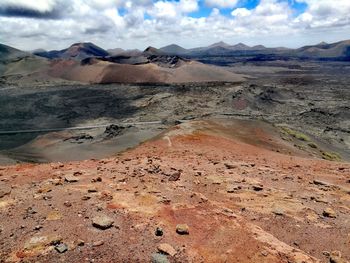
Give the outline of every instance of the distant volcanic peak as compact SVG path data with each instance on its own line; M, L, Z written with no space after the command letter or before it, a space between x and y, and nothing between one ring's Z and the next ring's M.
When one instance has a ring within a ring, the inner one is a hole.
M251 48L243 43L239 43L233 46L232 47L236 49L247 49Z
M215 43L209 46L210 47L221 47L225 48L230 47L230 45L222 41Z
M164 55L164 52L159 49L158 49L154 47L150 46L144 50L143 54L148 56L151 55Z
M253 49L259 49L260 50L265 49L267 48L263 45L256 45L251 48Z
M85 53L86 55L99 56L108 56L109 54L107 51L90 42L85 42L81 43L75 43L68 48L66 52L71 56L77 56L81 53Z
M188 50L176 44L173 44L160 48L160 50L168 54L174 55L178 55L179 53L179 55L188 53Z

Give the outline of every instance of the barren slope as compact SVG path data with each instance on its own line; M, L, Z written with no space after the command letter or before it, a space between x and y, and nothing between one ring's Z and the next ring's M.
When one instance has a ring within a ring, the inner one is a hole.
M0 208L1 235L0 248L0 262L84 262L150 262L209 262L329 262L345 262L350 259L349 241L350 215L349 175L350 165L302 157L291 145L275 135L273 131L260 123L238 122L209 122L197 121L180 125L155 139L113 158L61 164L23 165L0 168L1 191ZM276 152L282 150L291 151L292 156ZM344 261L339 258L341 252Z

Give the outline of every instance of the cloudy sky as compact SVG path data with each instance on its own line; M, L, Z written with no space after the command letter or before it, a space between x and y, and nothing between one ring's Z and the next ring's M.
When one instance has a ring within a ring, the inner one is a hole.
M62 49L76 42L92 42L104 48L136 48L143 49L149 45L160 47L174 42L187 48L210 45L215 42L222 41L232 44L243 42L249 45L263 44L267 46L279 46L296 47L308 44L315 44L322 41L333 42L350 38L350 0L0 0L0 43L9 45L26 50L31 50L39 48L50 49Z

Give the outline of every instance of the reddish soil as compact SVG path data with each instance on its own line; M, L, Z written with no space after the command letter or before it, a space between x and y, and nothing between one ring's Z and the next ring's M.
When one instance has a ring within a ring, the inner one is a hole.
M239 122L231 125L206 122L193 122L184 124L136 148L109 159L36 165L24 164L0 168L0 262L150 262L160 243L167 243L177 251L174 256L167 255L169 262L328 262L333 251L332 262L345 262L350 259L350 164L327 161L309 157L295 149L262 124L248 125ZM103 231L92 226L92 218L97 215L105 215L114 220L114 226ZM188 224L189 235L176 234L176 224ZM68 250L63 253L56 252L55 247L58 243L67 245ZM162 228L163 236L155 236L156 227ZM326 208L331 208L335 215L325 213ZM79 181L70 182L73 178Z

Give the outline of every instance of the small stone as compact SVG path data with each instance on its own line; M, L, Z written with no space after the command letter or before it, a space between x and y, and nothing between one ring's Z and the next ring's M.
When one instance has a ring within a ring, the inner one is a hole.
M64 206L69 207L73 206L72 205L71 202L67 201L65 201L64 204Z
M94 178L90 181L93 183L98 182L102 182L102 178L100 177L96 177L98 178Z
M165 255L158 253L154 253L153 255L152 253L151 262L154 263L169 263L169 261L166 255Z
M227 169L234 169L238 167L238 165L236 164L226 163L224 164Z
M330 257L330 252L328 251L323 251L322 254L327 257Z
M329 262L332 263L348 263L348 261L347 261L343 259L342 260L341 253L340 251L333 251L330 253L330 257Z
M263 186L261 185L253 185L252 187L254 191L262 191L263 190Z
M77 246L84 246L85 245L85 241L80 239L79 238L76 242Z
M86 195L85 194L82 198L82 200L86 201L87 200L91 199L91 197Z
M176 232L181 235L188 235L189 233L189 228L187 224L178 224L176 227Z
M232 185L227 188L227 193L234 193L242 189L242 187L240 186Z
M55 246L55 250L60 253L64 253L68 250L68 246L66 244L62 243L59 244Z
M174 256L177 253L175 249L170 245L166 243L161 243L163 244L159 244L158 248L157 248L159 252L170 255L170 256Z
M276 207L278 208L274 208L272 212L276 215L281 216L285 215L284 214L284 210L282 208Z
M0 198L4 198L3 197L10 194L11 192L11 188L5 185L0 185Z
M171 181L178 181L180 179L181 173L180 171L176 171L170 175L168 180Z
M156 236L163 236L163 229L159 227L157 227L155 233Z
M38 230L42 229L42 226L40 225L38 225L34 227L34 230Z
M337 216L336 212L331 208L326 208L323 212L323 216L326 217L332 218L336 218Z
M109 228L113 226L114 222L114 220L109 217L105 215L98 215L100 216L96 216L92 219L92 223L94 227L104 230Z
M88 191L88 193L94 193L98 192L97 188L89 188Z
M69 183L72 183L77 182L80 180L76 177L71 175L66 175L65 177L65 181Z
M102 246L104 243L104 241L100 240L101 241L97 241L92 244L93 248L94 247Z

